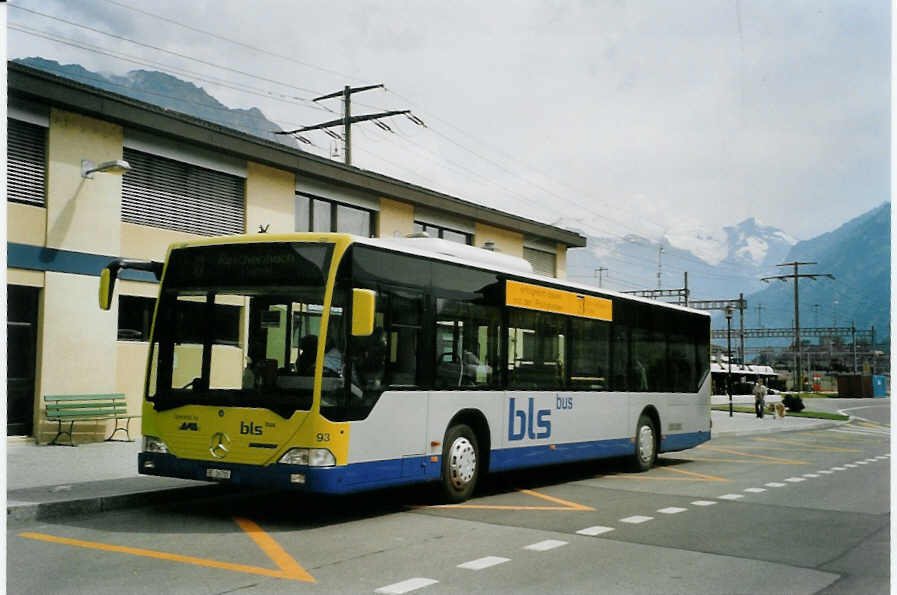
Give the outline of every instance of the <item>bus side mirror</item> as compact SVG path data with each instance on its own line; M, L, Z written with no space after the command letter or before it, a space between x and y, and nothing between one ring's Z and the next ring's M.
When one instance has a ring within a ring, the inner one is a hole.
M353 288L353 295L352 320L352 336L369 336L373 333L376 301L376 292L372 290L367 289Z
M111 308L112 297L118 269L113 270L110 266L103 269L100 276L99 293L98 295L100 308L107 311Z

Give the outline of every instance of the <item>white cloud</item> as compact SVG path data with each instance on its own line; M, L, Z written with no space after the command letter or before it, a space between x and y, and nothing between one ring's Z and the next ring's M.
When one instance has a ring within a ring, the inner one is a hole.
M639 233L656 239L677 226L670 221L685 217L706 233L696 248L712 254L720 228L755 215L801 239L816 235L886 200L889 192L889 3L709 2L436 2L363 0L346 4L306 1L196 2L165 0L135 7L291 58L287 61L178 27L101 0L77 2L21 0L15 4L150 43L186 57L167 55L9 7L9 20L96 45L113 54L129 54L259 91L246 93L197 79L196 83L230 107L257 107L284 127L316 123L334 116L306 100L349 84L384 82L393 92L373 91L353 96L353 113L410 107L430 125L426 130L399 118L387 121L398 131L392 136L364 123L356 127L353 150L357 165L550 223L561 217L595 233L612 236ZM120 74L135 68L152 68L9 31L9 57L37 55ZM280 85L191 62L189 56L287 84ZM312 137L324 155L331 143L321 134ZM339 113L338 100L326 105Z

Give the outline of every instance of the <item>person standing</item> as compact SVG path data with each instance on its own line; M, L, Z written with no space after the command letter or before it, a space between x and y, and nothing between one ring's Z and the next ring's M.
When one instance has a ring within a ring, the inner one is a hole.
M763 379L759 378L754 386L753 391L755 402L755 410L757 417L762 419L764 417L765 401L767 390L763 383Z

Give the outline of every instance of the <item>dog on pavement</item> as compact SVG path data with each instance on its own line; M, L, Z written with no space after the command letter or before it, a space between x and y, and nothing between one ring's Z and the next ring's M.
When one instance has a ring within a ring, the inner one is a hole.
M785 418L785 406L781 403L768 403L767 408L768 412L773 415L777 418Z

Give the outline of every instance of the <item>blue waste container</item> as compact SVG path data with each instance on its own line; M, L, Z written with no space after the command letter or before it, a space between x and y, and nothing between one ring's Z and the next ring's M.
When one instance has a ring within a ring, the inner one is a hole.
M872 377L873 391L873 396L877 398L886 397L887 395L887 388L886 377L881 375L876 375Z

